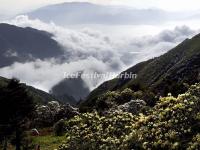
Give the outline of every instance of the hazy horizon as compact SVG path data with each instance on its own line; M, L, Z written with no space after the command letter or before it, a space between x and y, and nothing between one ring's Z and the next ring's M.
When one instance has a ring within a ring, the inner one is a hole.
M190 0L192 1L184 0L175 0L177 1L171 0L166 1L164 0L138 0L53 0L49 1L43 0L14 0L10 1L4 0L0 0L1 4L0 9L2 14L16 14L24 12L28 12L39 8L53 4L58 4L68 2L88 2L96 4L107 5L111 5L126 6L141 9L145 9L154 8L163 10L168 11L185 11L192 12L190 11L200 10L200 2L197 0Z

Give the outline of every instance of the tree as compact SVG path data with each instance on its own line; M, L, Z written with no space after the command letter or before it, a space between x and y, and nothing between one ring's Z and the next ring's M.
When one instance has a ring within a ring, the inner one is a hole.
M0 89L0 129L2 134L0 136L0 141L4 140L4 149L6 149L7 145L7 141L11 135L15 134L15 140L16 150L20 150L22 137L23 131L23 127L28 119L29 119L34 109L34 103L33 98L29 96L27 91L24 85L19 83L19 80L15 79L11 79L13 80L10 80L7 86Z

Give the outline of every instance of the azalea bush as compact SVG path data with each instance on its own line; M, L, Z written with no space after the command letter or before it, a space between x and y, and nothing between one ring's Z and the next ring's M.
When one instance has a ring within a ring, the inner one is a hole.
M66 126L67 130L66 139L66 143L60 146L59 150L75 149L73 150L83 149L81 150L96 149L97 147L100 149L122 149L128 148L128 145L126 145L127 141L127 135L131 133L135 133L132 131L134 124L134 117L132 114L128 113L121 112L117 112L110 114L105 117L103 116L99 116L97 112L93 112L95 113L86 113L75 117L69 121L67 122Z
M120 92L121 91L109 91L102 95L97 99L95 109L98 111L102 111L107 110L115 106L124 104L125 103L130 102L132 100L140 99L144 98L144 92L140 91L135 92L129 88L128 88L124 89L124 90Z
M113 149L119 150L142 149L156 150L167 149L186 149L191 150L200 149L200 83L195 85L191 86L189 90L184 94L179 95L177 98L174 97L170 94L166 97L161 98L154 107L147 111L145 115L141 113L137 116L132 114L120 111L115 111L111 113L101 116L97 112L81 114L73 118L65 123L66 129L66 138L65 142L59 148L59 150L83 150L94 149L98 150Z
M200 118L199 114L200 106L200 84L195 84L197 85L192 86L189 91L184 94L180 95L176 98L170 95L167 97L161 98L155 107L151 110L147 116L139 117L139 121L136 124L136 129L139 135L138 142L142 144L140 144L140 148L145 149L149 148L152 149L186 149L192 145L189 141L193 140L193 136L196 137L200 130L199 129ZM187 144L190 143L190 145Z

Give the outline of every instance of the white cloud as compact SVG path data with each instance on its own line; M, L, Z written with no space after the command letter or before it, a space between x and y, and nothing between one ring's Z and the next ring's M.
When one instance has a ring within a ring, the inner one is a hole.
M186 26L177 27L173 30L165 30L157 35L155 36L144 36L135 38L127 36L127 38L122 38L104 34L104 33L87 28L83 29L70 29L57 26L53 23L49 24L44 23L39 20L31 20L25 16L20 16L15 19L7 22L22 27L32 27L40 30L44 30L54 34L53 38L65 48L66 58L63 63L58 63L56 58L48 60L38 60L31 62L23 63L16 63L11 66L2 68L0 70L0 75L9 78L13 77L17 77L22 80L22 81L39 88L47 91L51 89L51 87L63 79L64 72L72 73L78 71L85 71L85 73L90 73L96 71L102 73L109 72L113 72L118 73L122 71L128 67L139 62L162 54L182 41L186 38L190 37L197 32L193 30ZM92 89L103 80L97 81L93 80L85 79L88 85Z
M17 52L12 50L13 49L8 49L3 55L6 57L18 57L18 53Z
M63 79L64 79L64 73L67 72L72 73L77 71L84 70L89 73L89 72L98 68L99 71L104 72L110 69L110 68L106 66L103 62L96 59L92 57L90 57L84 60L80 60L75 62L59 64L56 63L56 60L53 59L44 61L39 60L33 61L35 62L20 63L16 63L11 66L2 68L1 67L0 72L1 76L7 77L9 78L16 77L20 79L24 82L28 84L36 87L46 91L49 91L52 86L53 86ZM93 84L91 83L87 82L89 83L87 84Z

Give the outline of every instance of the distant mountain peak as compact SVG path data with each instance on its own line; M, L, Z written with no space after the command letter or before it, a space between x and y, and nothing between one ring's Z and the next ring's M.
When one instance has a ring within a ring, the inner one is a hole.
M59 25L66 25L71 24L69 25L78 24L104 24L115 25L119 24L120 25L125 24L123 25L132 24L151 24L165 21L166 17L166 12L158 9L137 9L129 7L124 6L108 5L104 5L85 2L64 2L66 3L61 3L53 5L49 5L38 9L34 11L30 12L24 15L28 15L31 19L39 19L45 22L49 22L53 21L55 23Z

